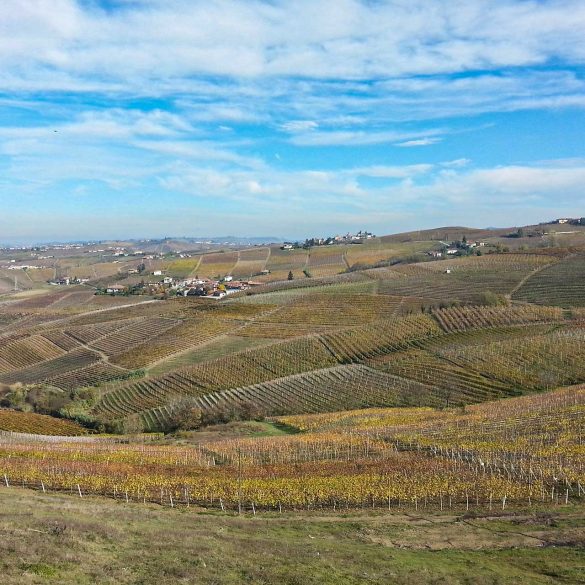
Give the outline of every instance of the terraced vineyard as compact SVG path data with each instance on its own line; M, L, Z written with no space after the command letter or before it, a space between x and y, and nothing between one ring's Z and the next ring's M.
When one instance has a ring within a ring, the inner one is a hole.
M399 267L390 270L386 269L367 271L371 276L380 278L378 293L427 298L438 300L457 300L467 302L480 302L484 293L489 292L496 294L510 294L526 278L534 272L555 261L553 257L533 254L496 254L478 257L449 259Z
M520 288L513 293L513 298L519 300L532 303L565 307L585 307L585 255L581 254L566 258L555 264L544 268L525 281Z
M467 329L502 326L516 324L523 324L540 322L559 321L564 320L564 314L562 310L554 307L540 307L528 305L523 306L501 307L459 307L435 310L433 314L446 332L463 331Z
M223 410L238 409L243 404L253 405L264 414L273 416L277 415L314 412L325 412L350 408L360 408L372 406L394 406L426 402L437 389L406 379L391 375L360 365L348 365L316 370L308 373L292 375L267 382L239 388L210 393L192 399L188 403L203 410ZM159 430L166 428L168 419L172 416L175 406L172 404L141 413L147 430ZM179 405L185 404L179 400Z
M0 408L0 435L4 432L26 433L56 436L77 436L86 434L88 432L83 427L69 420L57 419L54 417L28 412L22 412L13 410L9 410Z
M173 373L122 386L105 394L94 410L95 414L120 417L132 413L140 412L172 401L180 396L198 396L227 388L235 388L262 382L289 375L335 365L336 361L317 338L308 337L250 350L183 369Z
M573 328L535 337L530 337L520 340L505 340L483 345L480 349L465 347L443 350L438 352L445 358L456 364L464 366L484 375L527 390L549 389L557 386L577 383L585 381L585 330L581 328Z
M120 445L88 440L37 441L24 437L0 438L0 472L7 483L25 485L45 490L73 490L81 495L95 494L141 502L154 502L174 507L194 503L210 507L259 510L306 509L364 507L406 511L453 509L458 512L504 510L511 505L542 506L581 502L585 469L581 455L585 397L582 387L560 389L552 393L471 407L467 410L389 409L358 410L335 414L280 417L279 422L307 430L303 433L278 437L217 440L198 446L168 446L141 444Z

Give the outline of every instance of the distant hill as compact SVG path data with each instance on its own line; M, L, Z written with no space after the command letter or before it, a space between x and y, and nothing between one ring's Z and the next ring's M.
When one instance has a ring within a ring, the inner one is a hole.
M474 228L462 226L447 226L423 230L419 230L387 235L381 238L383 242L407 242L411 241L448 240L461 239L464 235L468 238L483 238L503 236L518 229L517 227L493 228Z

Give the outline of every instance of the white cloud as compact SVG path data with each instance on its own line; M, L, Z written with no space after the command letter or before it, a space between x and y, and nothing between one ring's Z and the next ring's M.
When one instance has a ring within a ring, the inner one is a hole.
M455 159L451 161L446 161L440 164L443 166L446 167L454 167L458 168L467 166L472 162L470 159L466 158L458 158L460 159Z
M472 218L497 213L530 202L536 209L556 201L565 210L582 203L583 161L576 160L476 168L469 158L494 161L500 156L490 142L482 153L479 140L457 142L450 160L436 162L436 149L416 150L450 138L445 147L455 145L458 133L483 129L479 122L464 122L485 113L585 107L585 80L581 71L585 60L585 3L581 0L300 0L288 3L282 0L131 0L115 3L106 11L97 0L5 0L0 11L0 125L3 193L46 193L64 183L96 181L122 191L128 186L187 199L191 196L236 202L248 214L251 202L270 218L308 216L316 224L334 216L345 223L351 215L374 223L384 216L419 218L458 212ZM569 135L562 150L579 153L577 140ZM519 152L516 160L539 156L536 148ZM93 189L82 184L77 192L91 196ZM535 133L536 139L546 139L547 126ZM312 147L305 153L294 147Z
M396 146L403 147L410 147L427 146L435 144L441 141L442 139L438 137L425 137L425 138L410 140L403 142L397 143Z
M286 132L294 133L310 131L314 130L319 127L318 123L312 120L292 120L281 125L281 128Z
M366 210L380 209L390 205L402 210L414 205L437 207L451 207L454 214L481 209L490 213L493 206L501 209L531 201L538 207L554 199L561 206L585 201L582 186L585 182L585 160L551 161L529 166L514 165L489 168L466 168L470 161L460 160L433 165L428 164L397 166L381 166L346 168L341 171L290 171L267 168L260 170L238 170L218 172L192 165L183 165L178 173L169 174L164 180L165 186L191 195L225 198L235 200L250 200L262 210L262 205L275 203L287 207L288 203L297 202L308 209L332 204L339 208L347 207ZM363 177L391 180L372 186L362 185L360 181Z
M290 142L296 145L303 146L346 146L369 145L391 143L397 142L401 140L410 139L414 140L421 136L426 140L434 140L429 135L446 133L446 129L429 129L427 130L410 132L397 130L391 131L352 130L321 132L315 132L298 134L291 137Z
M346 169L343 173L358 177L361 176L379 178L407 178L428 173L434 168L434 165L428 164L419 164L415 165L391 166L379 166L362 167Z
M95 4L61 0L48 3L37 0L5 0L0 17L0 65L4 72L31 81L44 71L57 72L83 83L89 79L109 80L130 85L142 81L208 75L241 77L270 76L300 76L310 78L370 78L459 72L545 64L551 60L582 63L585 58L585 5L579 0L519 1L511 0L473 0L446 2L438 0L412 0L408 2L369 2L354 0L300 0L295 3L218 1L203 0L132 3L108 12L97 9Z

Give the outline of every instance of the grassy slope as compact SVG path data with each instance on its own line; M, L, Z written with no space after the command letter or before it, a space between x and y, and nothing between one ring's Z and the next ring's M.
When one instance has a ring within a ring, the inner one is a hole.
M0 567L3 585L48 583L69 584L231 584L383 584L521 584L585 583L583 568L583 510L563 509L551 516L523 516L488 519L439 516L390 515L361 512L338 516L320 514L237 516L118 503L97 499L81 500L68 496L2 488L0 492Z
M165 435L159 442L163 444L188 444L201 445L212 441L259 437L267 437L280 436L299 433L298 429L279 422L257 421L233 421L226 424L221 424L208 426L201 430L193 431L180 431L174 434Z

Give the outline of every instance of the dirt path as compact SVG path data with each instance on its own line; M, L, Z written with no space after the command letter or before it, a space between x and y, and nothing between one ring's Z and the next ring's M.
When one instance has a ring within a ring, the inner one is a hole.
M201 264L203 256L201 255L200 255L197 263L194 268L193 268L189 274L188 278L192 278L196 276L197 274L197 272Z
M199 344L194 344L173 354L169 355L149 364L147 368L145 368L146 372L148 373L157 366L173 359L178 358L193 351L207 346L220 340L228 338L229 336L238 335L236 333L248 325L256 321L257 318L261 318L270 315L284 307L278 306L258 315L256 319L252 319L236 327L232 330L226 333L223 333Z
M557 261L547 264L540 266L523 278L510 292L507 296L511 299L516 292L531 278L540 272L563 261L558 259ZM574 255L571 255L566 257L568 258Z

